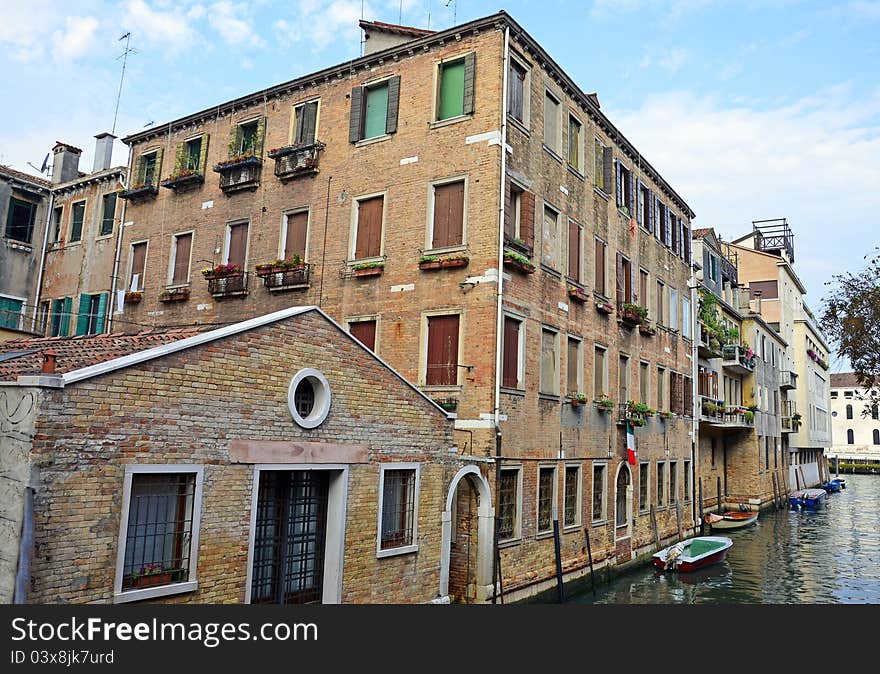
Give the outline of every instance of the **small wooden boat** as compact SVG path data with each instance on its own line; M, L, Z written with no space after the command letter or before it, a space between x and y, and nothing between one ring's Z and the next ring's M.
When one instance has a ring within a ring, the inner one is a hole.
M790 504L795 507L814 509L821 507L827 492L823 489L806 489L793 492L790 497Z
M721 562L726 558L727 552L732 545L732 539L725 537L707 536L709 537L697 537L677 543L652 555L652 561L655 566L661 569L688 572Z
M705 519L713 529L736 529L748 526L755 523L759 514L757 511L727 511L719 514L713 513L709 513L705 515Z

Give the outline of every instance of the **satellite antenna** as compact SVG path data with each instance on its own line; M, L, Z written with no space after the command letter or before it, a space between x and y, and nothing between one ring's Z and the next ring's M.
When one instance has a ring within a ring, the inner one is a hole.
M48 166L49 154L48 152L45 158L40 169L30 162L25 162L30 166L36 170L41 174L48 174Z
M131 48L129 47L131 33L129 31L120 37L118 41L125 40L125 47L123 53L115 60L123 59L122 71L121 72L120 83L117 98L111 134L115 135L115 129L117 121L119 105L120 101L124 77L127 61L127 57L129 53L138 53L136 49Z

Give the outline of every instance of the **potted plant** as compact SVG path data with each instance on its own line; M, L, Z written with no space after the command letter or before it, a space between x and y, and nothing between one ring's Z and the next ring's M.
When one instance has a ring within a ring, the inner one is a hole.
M656 412L656 410L652 408L645 403L628 400L627 403L627 414L643 417L652 417Z
M596 303L597 312L598 311L603 314L609 315L614 312L614 307L610 302L602 300L598 300Z
M207 279L213 279L237 275L242 273L242 269L241 265L235 264L221 264L211 268L202 269L202 275Z
M292 257L284 259L277 259L270 262L262 263L255 265L255 271L258 276L267 276L273 274L286 272L302 268L304 264L302 257L295 253Z
M127 291L124 296L124 302L127 304L135 304L141 302L143 298L143 291Z
M610 412L613 408L614 404L612 400L603 394L595 400L596 405L600 412Z
M664 420L673 418L676 416L674 412L668 411L661 411L657 413L659 418Z
M802 416L799 412L795 412L791 417L792 425L794 430L798 430L802 420Z
M587 401L587 396L581 393L571 393L568 397L570 404L574 407L578 406L585 405Z
M568 286L568 293L569 297L579 302L584 303L588 301L589 297L586 291L582 286L570 283Z
M172 288L164 290L159 293L159 301L164 302L183 301L189 298L190 291L189 287L180 287L176 288Z
M742 414L746 422L750 424L754 423L755 414L752 410L744 410Z
M639 333L649 336L654 336L657 331L656 327L652 324L646 322L639 324Z
M131 582L131 587L136 588L151 587L165 585L182 580L183 569L164 569L162 565L158 563L151 563L141 567L139 571L134 571L130 574Z
M525 274L530 274L535 272L536 270L535 266L524 255L511 251L504 251L504 263L505 265Z
M456 410L458 406L458 400L454 398L449 399L437 400L438 404L445 410L451 412Z
M424 270L433 270L441 268L442 262L438 256L430 255L425 255L419 258L419 269Z
M645 321L647 317L647 309L638 305L631 303L623 303L620 307L620 315L623 322L630 325L639 325Z
M354 276L373 276L382 274L384 269L384 262L377 261L375 262L371 262L355 264L352 268Z
M454 268L467 266L469 262L469 256L463 255L456 255L443 258L441 262L443 268Z

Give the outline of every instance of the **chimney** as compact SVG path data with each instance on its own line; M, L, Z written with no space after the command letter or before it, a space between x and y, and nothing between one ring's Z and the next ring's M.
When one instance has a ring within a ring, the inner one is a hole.
M361 19L358 24L364 30L364 50L367 55L388 49L399 45L434 33L435 31L374 21L368 21Z
M56 361L57 353L51 349L45 350L42 355L43 359L42 370L42 374L54 374L56 370Z
M51 182L55 185L79 178L79 161L82 150L67 144L57 141L53 149L54 158Z
M110 133L104 132L95 136L96 140L95 154L94 159L93 172L98 172L110 168L112 161L113 144L116 137Z
M755 313L761 316L761 298L763 291L761 290L754 290L753 293L755 301L755 307L756 305Z

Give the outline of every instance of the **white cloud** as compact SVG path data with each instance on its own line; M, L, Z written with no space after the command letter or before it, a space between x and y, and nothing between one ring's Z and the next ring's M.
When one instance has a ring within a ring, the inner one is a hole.
M313 52L319 52L330 46L337 46L342 43L353 45L350 51L354 51L361 37L361 31L357 24L362 15L361 0L334 0L329 3L312 0L302 0L295 14L276 21L273 26L282 46L289 46L293 43L307 42ZM371 4L364 3L363 16L368 19L388 19L387 12L377 12Z
M787 217L795 232L796 269L813 293L809 301L816 306L823 290L822 284L834 270L859 267L862 251L880 242L873 216L877 209L876 185L880 184L880 91L862 92L843 84L773 109L750 103L730 107L713 98L686 92L672 92L646 100L640 108L609 116L696 212L695 226L712 226L728 239L747 232L755 219Z
M169 56L188 50L200 41L200 37L191 22L201 16L198 4L187 13L178 8L172 8L167 11L155 10L142 0L129 0L124 9L121 27L132 32L133 45L145 43L162 47Z
M85 54L92 47L94 35L98 27L98 21L93 17L66 17L64 29L53 32L53 57L58 62L74 60Z
M234 46L246 45L255 46L261 46L263 41L252 25L250 18L242 15L247 11L247 6L243 4L234 4L226 0L213 4L207 14L208 22L220 35L227 44Z

